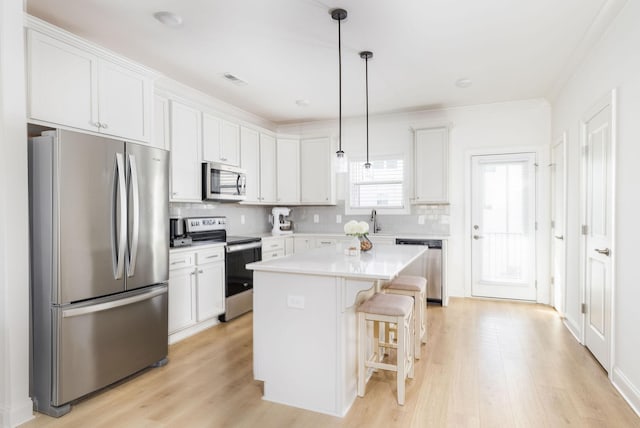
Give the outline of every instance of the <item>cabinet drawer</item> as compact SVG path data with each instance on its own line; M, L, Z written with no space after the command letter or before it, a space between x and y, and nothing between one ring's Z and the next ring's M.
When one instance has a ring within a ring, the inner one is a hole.
M187 252L189 253L184 253L170 254L169 259L169 269L172 270L193 266L195 265L195 254L191 252Z
M223 246L215 248L206 250L198 251L197 254L197 264L199 265L207 263L215 262L220 261L224 261L225 257L224 258L225 250Z
M285 238L268 238L262 240L262 246L263 252L267 252L277 250L283 250L284 253L285 245Z
M285 256L284 249L277 249L279 250L263 251L262 256L262 260L268 260Z
M323 247L332 246L336 245L337 241L336 239L332 238L316 238L316 247Z

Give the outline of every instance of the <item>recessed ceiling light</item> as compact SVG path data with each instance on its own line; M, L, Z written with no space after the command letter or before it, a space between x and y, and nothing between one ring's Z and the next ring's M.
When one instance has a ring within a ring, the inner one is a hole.
M301 107L306 107L310 105L310 101L306 99L299 99L295 101L298 106Z
M233 74L226 71L223 75L226 79L235 84L239 86L244 86L248 84L248 82Z
M461 78L456 81L455 84L458 88L467 88L471 86L472 85L472 81L470 79L466 78Z
M183 21L182 17L174 13L166 11L161 11L153 14L154 18L163 24L172 27L176 27L181 25Z

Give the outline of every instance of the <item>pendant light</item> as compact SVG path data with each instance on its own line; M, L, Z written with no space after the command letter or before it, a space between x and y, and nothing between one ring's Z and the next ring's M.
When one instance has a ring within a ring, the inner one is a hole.
M360 57L365 60L365 79L366 89L365 93L366 99L366 162L364 165L364 177L368 179L372 178L373 172L371 168L371 164L369 160L369 111L368 88L368 60L373 57L373 53L370 51L363 51L359 53Z
M339 63L339 133L338 137L339 143L339 147L336 153L336 170L340 173L346 173L348 169L347 159L343 150L342 149L342 82L341 75L342 77L341 56L341 21L347 18L347 11L343 9L338 8L332 10L331 13L332 18L338 22L338 41Z

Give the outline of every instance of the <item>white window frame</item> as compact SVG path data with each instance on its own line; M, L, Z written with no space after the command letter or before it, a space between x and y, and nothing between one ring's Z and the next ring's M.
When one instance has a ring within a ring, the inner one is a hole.
M355 208L351 206L351 162L359 162L366 163L366 157L354 157L348 159L349 169L346 175L345 206L345 215L369 215L374 208L377 214L392 215L405 215L410 214L411 207L409 202L408 195L410 182L409 177L409 165L407 161L407 156L403 154L381 154L383 155L370 156L370 161L374 161L395 159L399 159L403 160L403 179L402 183L403 187L402 192L402 196L403 206L396 208L375 207L359 208Z

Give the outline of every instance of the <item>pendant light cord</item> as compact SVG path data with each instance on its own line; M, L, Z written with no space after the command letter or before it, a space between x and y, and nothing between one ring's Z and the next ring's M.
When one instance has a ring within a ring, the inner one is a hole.
M368 90L368 58L369 57L365 56L365 71L366 93L366 159L366 163L369 164L369 113Z
M342 126L341 122L342 114L342 89L341 68L342 70L341 63L341 21L342 20L338 19L338 38L339 46L338 44L339 52L339 152L342 152L341 144Z

